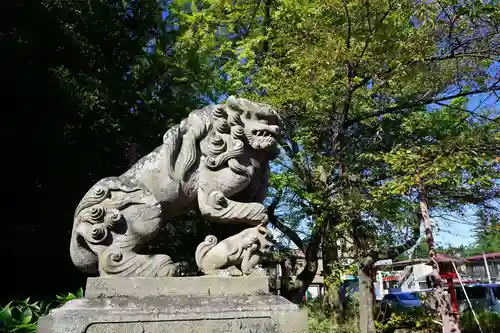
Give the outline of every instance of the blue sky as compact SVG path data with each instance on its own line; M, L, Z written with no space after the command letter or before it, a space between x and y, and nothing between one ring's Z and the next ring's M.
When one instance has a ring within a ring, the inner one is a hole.
M470 245L473 241L473 225L476 220L475 210L470 210L466 212L467 216L461 219L457 217L451 217L445 221L443 219L435 218L434 220L438 227L441 231L435 232L435 238L438 243L445 245L450 244L455 246L462 245ZM489 94L479 94L471 97L467 107L469 110L473 110L480 106L483 108L491 108L496 110L496 114L500 109L500 104L495 95ZM492 65L492 76L499 74L497 73L500 67L497 62L495 65Z
M446 221L442 219L436 218L433 219L436 224L437 222L438 231L434 233L435 241L440 245L451 245L455 246L464 245L468 245L472 243L473 241L472 223L477 220L474 215L474 211L471 210L469 213L467 218L463 219L456 218L456 220L452 221Z

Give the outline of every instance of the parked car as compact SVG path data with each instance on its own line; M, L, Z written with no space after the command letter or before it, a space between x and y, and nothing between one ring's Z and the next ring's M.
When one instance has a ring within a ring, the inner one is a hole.
M400 312L409 311L422 306L422 303L417 293L412 292L398 292L385 295L381 301L380 305L382 312Z
M472 307L475 311L482 311L486 310L498 313L500 313L500 284L471 284L463 286L471 303ZM456 286L455 289L457 297L457 301L460 312L468 311L470 308L462 288L461 286Z
M357 277L353 277L351 278L343 281L340 287L340 303L341 301L343 305L345 305L349 298L353 296L355 294L359 293L359 282Z

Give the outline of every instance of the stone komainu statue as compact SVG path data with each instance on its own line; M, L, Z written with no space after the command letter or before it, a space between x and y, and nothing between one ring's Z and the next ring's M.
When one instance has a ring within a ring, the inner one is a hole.
M150 242L170 219L197 206L206 219L219 223L245 223L256 226L261 224L265 226L268 219L263 201L267 193L269 168L268 162L278 154L279 117L270 106L234 97L230 97L225 105L213 105L190 113L187 119L168 130L164 137L163 144L137 162L121 176L102 179L89 190L76 208L70 246L71 258L75 265L84 272L123 276L173 276L176 272L176 266L167 254L147 254L146 250ZM247 263L257 263L255 249L265 250L270 245L258 243L263 237L253 237L251 261L249 251L224 253L219 245L208 260L203 260L203 255L210 251L196 251L197 261L211 264L209 272L226 269L229 263L245 263L244 273L251 271ZM229 248L242 248L227 245L231 237L220 243ZM214 254L231 257L216 260ZM224 267L217 267L214 262L226 263ZM260 234L265 234L259 226Z

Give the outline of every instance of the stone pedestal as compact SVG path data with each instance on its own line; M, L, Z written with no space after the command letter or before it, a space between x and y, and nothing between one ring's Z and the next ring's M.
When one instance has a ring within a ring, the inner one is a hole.
M208 277L150 278L88 278L85 298L71 301L60 308L51 311L49 315L40 319L36 333L186 333L211 332L224 333L235 332L254 333L307 333L307 313L280 296L268 294L268 277Z

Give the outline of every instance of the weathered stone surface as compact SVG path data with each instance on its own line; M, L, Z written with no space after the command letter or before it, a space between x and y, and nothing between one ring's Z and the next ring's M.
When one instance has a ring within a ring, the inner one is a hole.
M257 296L169 296L134 298L130 297L115 297L80 299L71 301L61 308L53 310L49 315L40 319L37 329L37 333L160 333L201 333L216 332L225 333L229 332L256 333L302 333L307 332L307 313L299 310L297 306L279 296L269 295Z
M229 332L254 333L307 333L307 312L280 296L268 294L268 277L224 277L204 276L199 277L165 278L120 278L116 277L92 278L88 280L85 298L70 301L60 308L52 310L48 316L40 318L37 328L37 333L194 333L225 333Z
M269 239L269 231L262 225L251 228L248 228L237 234L218 242L216 237L212 235L207 236L204 242L198 245L195 255L196 262L201 271L207 275L223 275L227 276L256 275L265 275L265 271L254 267L259 263L262 256L273 244Z
M261 332L278 333L276 327L271 319L267 318L249 318L243 321L240 319L227 319L205 320L197 322L186 321L176 322L157 322L153 323L149 322L133 323L119 323L93 324L86 331L92 333L137 332L143 333L150 332L180 332L184 333L199 332L215 332L234 333L239 332L246 333Z
M260 295L269 293L269 285L268 278L264 276L240 277L231 278L229 277L207 276L199 277L182 277L148 278L138 277L130 278L108 277L88 278L85 293L85 297L89 298L104 297L129 296L139 298L144 297L163 296L167 295L172 296L221 296L244 295Z
M265 225L269 220L263 203L268 189L269 160L276 157L280 118L270 106L230 96L225 105L213 105L191 112L187 119L168 130L163 139L163 144L140 160L122 175L100 180L87 192L76 208L70 245L70 253L74 264L85 273L97 273L101 276L131 276L158 277L173 276L177 274L177 266L167 254L137 253L138 249L144 249L169 220L196 206L206 219L218 223L245 223L250 226ZM237 260L226 260L231 253L232 247L220 246L206 261L211 269L227 269L229 264L240 264L246 267L243 274L249 275L254 273L249 265L254 263L259 256L258 250L266 249L261 238L257 238L257 246L242 247ZM233 272L237 267L231 266Z

